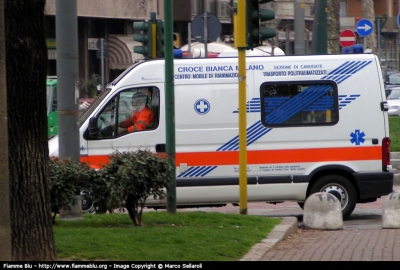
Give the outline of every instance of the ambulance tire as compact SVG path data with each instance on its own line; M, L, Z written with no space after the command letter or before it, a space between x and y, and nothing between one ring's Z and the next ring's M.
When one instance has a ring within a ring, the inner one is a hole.
M82 198L82 202L81 211L84 213L94 213L95 211L95 209L91 196L86 194L82 192L81 194Z
M338 198L341 204L342 208L343 219L349 217L355 208L357 201L357 196L356 191L354 187L350 181L346 178L340 175L326 175L317 180L313 185L310 190L309 195L319 192L327 192L333 195Z

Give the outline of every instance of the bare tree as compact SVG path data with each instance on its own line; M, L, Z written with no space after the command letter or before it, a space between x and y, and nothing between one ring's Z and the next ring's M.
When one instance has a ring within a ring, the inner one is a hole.
M362 12L363 18L367 19L371 21L373 25L373 29L377 29L375 27L375 20L374 5L373 0L360 0L362 8ZM367 48L372 49L372 53L376 53L377 49L376 35L374 30L367 38Z
M6 62L8 131L10 194L11 247L11 256L13 261L35 261L56 260L56 255L53 233L48 182L48 151L46 101L46 82L47 52L44 28L44 14L45 0L4 0Z
M339 1L335 0L328 0L327 3L328 10L327 17L328 24L327 27L327 43L328 41L327 52L330 54L336 54L340 52L339 39L340 26L339 15L340 6Z

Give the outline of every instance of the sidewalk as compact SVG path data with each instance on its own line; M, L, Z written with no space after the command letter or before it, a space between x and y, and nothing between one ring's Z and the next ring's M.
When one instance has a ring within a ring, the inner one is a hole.
M279 243L272 249L267 250L258 260L261 261L400 261L400 229L385 229L337 230L333 231L299 228L296 233L285 240Z
M284 217L281 224L275 227L267 237L252 247L250 251L240 260L243 261L400 261L400 229L383 229L379 220L375 221L374 226L348 226L341 230L318 230L307 228L300 223L296 217ZM395 174L394 181L394 190L400 190L400 153L391 153L391 163Z
M284 217L281 224L275 227L265 239L253 246L249 252L240 261L400 261L400 229L382 229L381 215L379 220L367 220L364 225L353 225L359 222L355 219L344 225L342 230L317 230L308 228L302 225L301 221L299 222L297 217ZM400 191L400 184L397 184L394 189ZM377 216L375 210L371 216ZM365 215L369 216L368 210ZM361 206L359 212L363 211Z

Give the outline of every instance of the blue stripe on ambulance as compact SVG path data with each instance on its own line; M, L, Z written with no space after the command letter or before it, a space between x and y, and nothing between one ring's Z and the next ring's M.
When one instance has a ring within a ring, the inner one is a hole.
M266 128L262 125L260 120L258 120L258 121L247 129L247 145L251 144L263 136L271 130L273 129L269 128ZM230 141L219 148L218 147L217 151L233 151L238 150L239 144L239 136L235 136L234 138L230 140Z
M361 96L359 95L350 95L349 97L346 95L340 95L338 96L339 102L339 110L346 106L346 105L351 103L352 101L357 100L355 99Z
M218 166L198 166L196 167L191 167L186 171L177 176L178 177L202 177L206 175L217 167Z
M251 112L260 112L260 98L253 98L253 99L247 102L246 105L246 112L250 113ZM238 110L236 110L232 112L234 113L238 113Z

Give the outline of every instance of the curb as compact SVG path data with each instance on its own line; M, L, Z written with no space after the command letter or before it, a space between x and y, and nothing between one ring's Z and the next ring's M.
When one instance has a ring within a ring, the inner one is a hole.
M289 236L297 231L298 227L298 221L296 217L283 217L281 224L276 226L268 235L268 236L259 243L256 243L244 257L238 261L259 261L266 252L272 247L279 242L283 240Z
M259 243L257 243L250 249L248 253L243 256L239 261L259 261L266 252L275 245L297 231L298 227L298 221L296 217L283 217L282 222L273 229L268 235L268 236ZM400 185L400 173L394 173L394 185Z
M391 170L394 174L394 184L399 185L400 185L400 152L391 152L390 155L390 161L392 166L392 170Z

